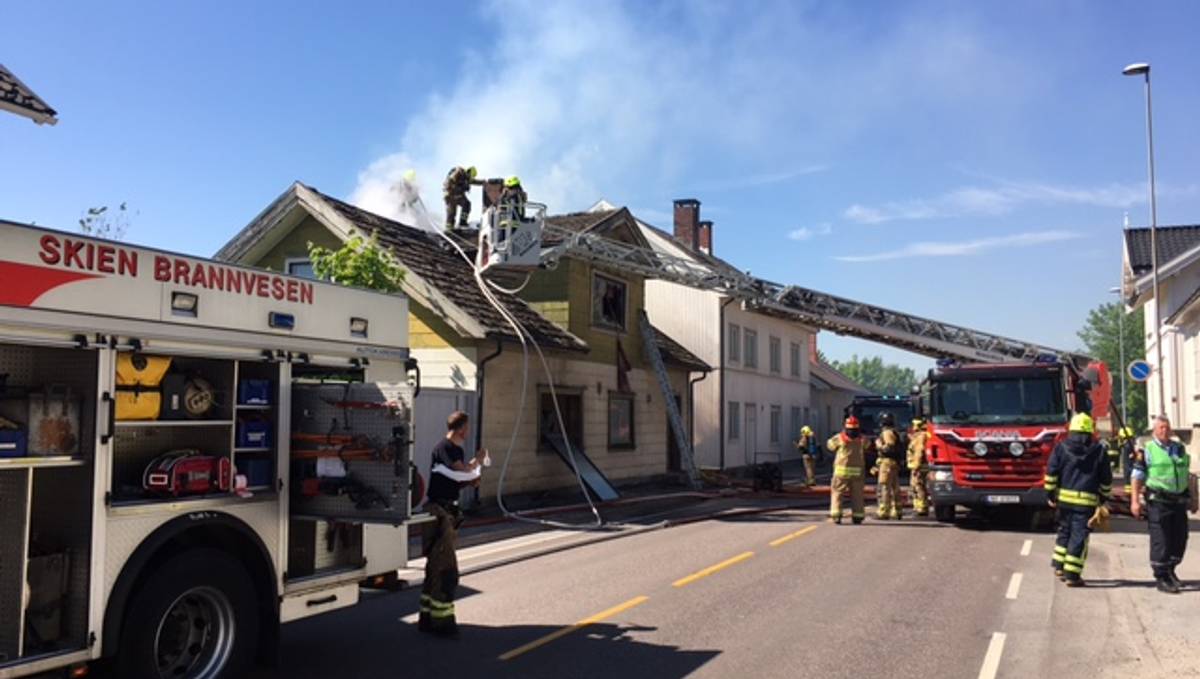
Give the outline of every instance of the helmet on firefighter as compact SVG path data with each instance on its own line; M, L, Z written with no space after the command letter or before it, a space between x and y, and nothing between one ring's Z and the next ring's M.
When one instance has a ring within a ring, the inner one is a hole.
M503 186L511 188L515 187L519 187L521 184L519 177L515 176L509 176L505 181Z
M1126 427L1121 427L1118 433L1118 437L1121 439L1131 439L1135 437L1135 435L1131 427L1125 426Z
M894 414L886 412L881 414L880 418L880 422L882 426L894 426L895 422Z
M813 430L808 425L804 425L800 432L803 435L810 436L813 434Z
M1069 432L1076 433L1085 433L1090 434L1094 433L1094 424L1091 416L1086 413L1078 413L1071 418L1069 425Z
M475 166L471 166L466 169L467 174L470 179L475 179L477 175L477 170Z
M911 425L914 430L918 430L923 429L925 424L923 418L914 418L911 423Z
M855 416L851 415L845 419L844 424L844 428L848 430L855 430L859 429L859 421Z

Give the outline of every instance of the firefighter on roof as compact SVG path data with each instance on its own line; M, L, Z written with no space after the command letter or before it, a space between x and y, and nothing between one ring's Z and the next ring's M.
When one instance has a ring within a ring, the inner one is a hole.
M804 425L801 430L799 439L795 442L795 446L800 453L804 466L806 477L804 485L811 487L815 484L815 456L817 452L817 439L811 427Z
M863 448L864 442L860 434L857 417L850 416L845 419L843 431L828 440L826 447L835 455L833 475L830 494L830 521L839 525L842 521L842 499L846 494L850 494L853 524L861 524L865 518L864 497L864 457Z
M872 471L877 473L877 518L885 520L889 519L898 520L902 517L899 478L904 451L901 446L900 438L895 429L895 422L893 414L884 412L880 418L881 429L875 443L878 454L877 468Z
M1057 508L1058 532L1052 562L1055 572L1071 587L1083 585L1082 574L1087 554L1088 537L1090 533L1089 520L1107 500L1112 490L1112 471L1103 446L1095 440L1093 419L1087 413L1077 413L1070 421L1067 437L1054 448L1047 466L1044 482L1050 505Z
M910 436L907 453L907 465L910 472L910 493L912 500L914 512L919 516L928 516L928 489L927 484L928 466L925 456L925 449L929 436L922 419L918 418L912 421L912 432Z
M471 166L465 169L460 166L456 166L449 171L444 182L444 198L446 215L445 220L445 229L449 231L455 228L455 211L459 208L457 226L466 227L471 208L471 203L467 195L472 184L483 185L482 181L476 179L477 171L475 167Z
M507 208L511 210L512 216L518 219L525 219L525 204L528 198L519 178L515 176L510 176L504 182L504 187L498 199L498 204L502 209Z

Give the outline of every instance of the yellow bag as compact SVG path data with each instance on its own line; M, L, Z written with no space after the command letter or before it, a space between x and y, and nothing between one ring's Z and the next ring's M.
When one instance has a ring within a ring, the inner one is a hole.
M117 357L116 380L115 416L117 420L154 420L160 417L162 402L161 383L171 364L171 358L131 353L119 353Z

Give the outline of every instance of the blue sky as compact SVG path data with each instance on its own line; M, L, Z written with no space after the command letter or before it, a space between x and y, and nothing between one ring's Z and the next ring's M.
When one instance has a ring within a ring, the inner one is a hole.
M1122 216L1146 223L1144 99L1140 82L1119 75L1125 63L1144 60L1153 63L1160 224L1200 223L1200 51L1194 47L1200 4L1185 2L911 2L464 3L450 13L414 3L16 3L5 8L3 62L61 113L58 127L38 127L14 115L0 115L0 217L71 229L85 207L126 201L136 213L127 240L208 255L296 179L380 211L389 211L387 186L409 168L418 169L428 203L438 203L436 185L450 163L474 163L488 177L519 173L533 196L559 211L584 209L602 197L668 229L672 198L695 197L714 224L716 253L753 273L999 333L1074 349L1081 320L1118 283ZM820 345L833 358L876 353L923 369L924 358L824 334Z

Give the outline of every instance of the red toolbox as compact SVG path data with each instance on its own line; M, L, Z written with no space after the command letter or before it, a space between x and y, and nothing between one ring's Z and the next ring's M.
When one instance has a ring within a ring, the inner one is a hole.
M184 496L220 492L229 492L232 486L232 467L228 458L200 454L200 451L194 449L173 450L156 458L145 468L143 479L143 487L149 492L162 495Z

